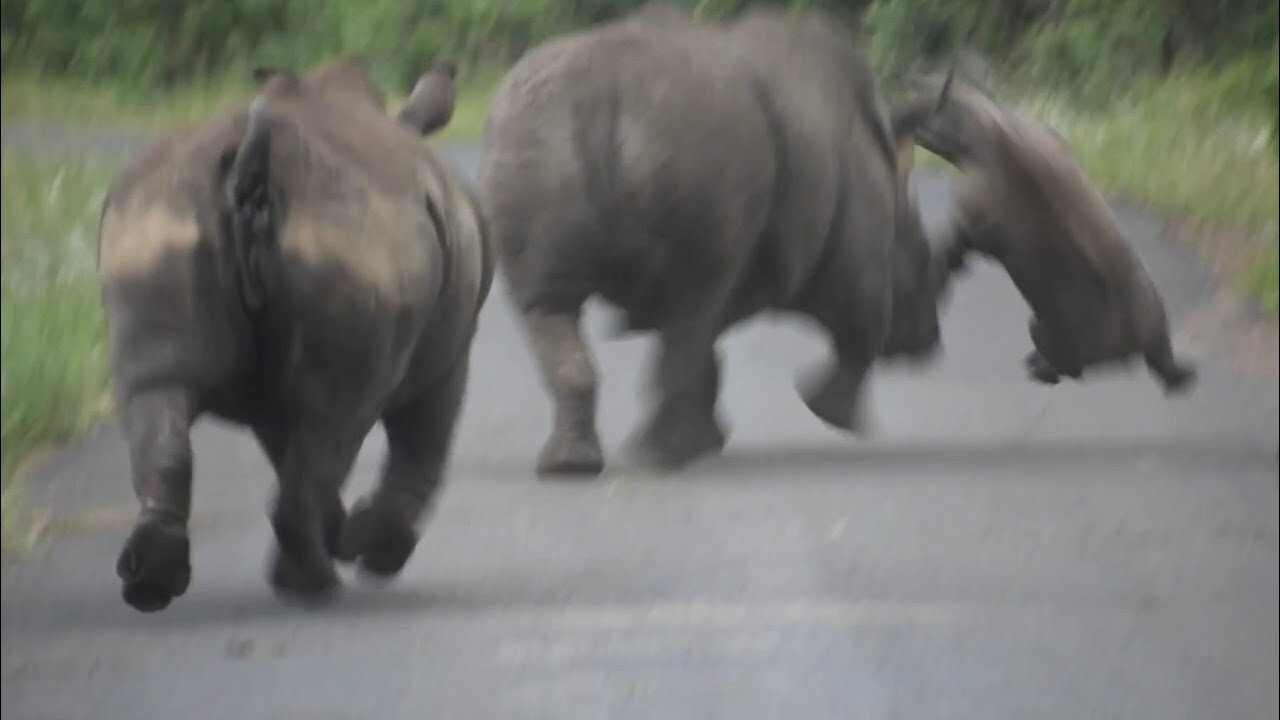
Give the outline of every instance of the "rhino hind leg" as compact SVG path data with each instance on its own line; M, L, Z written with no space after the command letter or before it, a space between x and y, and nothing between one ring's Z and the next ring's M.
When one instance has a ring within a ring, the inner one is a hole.
M660 352L658 376L659 394L658 406L647 424L630 441L630 453L643 463L665 471L677 470L702 457L722 452L727 440L727 433L716 413L721 378L720 359L714 349L712 338L709 359L690 359L690 367L703 366L697 375L683 371L681 358L697 358L702 339L685 339L668 330L664 335ZM683 342L691 343L694 347L672 346Z
M189 516L193 462L190 443L189 395L183 389L163 389L146 392L124 400L121 421L130 449L135 492L142 507L136 522L118 557L117 574L123 583L122 596L126 603L140 612L155 612L163 609L188 589L191 578L190 545L187 522Z
M595 424L597 375L590 352L582 337L579 326L580 308L558 311L538 309L524 313L523 318L545 386L552 396L554 408L553 428L539 455L535 473L540 477L596 477L603 471L604 459Z
M336 433L315 423L305 423L300 427L256 429L258 436L276 469L279 480L278 494L271 512L271 522L277 543L269 574L270 583L280 596L308 605L323 603L332 597L341 585L333 564L339 531L346 517L339 494L365 435L354 430Z
M415 399L384 414L383 419L388 448L378 487L369 495L357 501L342 532L339 557L346 562L358 562L361 570L374 577L389 578L399 574L413 554L419 539L418 525L429 510L443 479L465 390L470 354L463 354L445 378L434 387Z

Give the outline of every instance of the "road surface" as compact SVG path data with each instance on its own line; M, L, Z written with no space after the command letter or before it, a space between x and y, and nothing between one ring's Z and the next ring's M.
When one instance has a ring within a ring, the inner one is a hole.
M531 470L549 420L549 406L499 283L482 315L467 401L451 471L417 553L398 582L377 588L348 575L347 591L333 607L310 612L277 603L264 580L272 474L246 433L208 421L195 434L194 583L165 613L141 615L122 603L113 565L134 513L123 441L109 425L58 455L33 482L34 499L51 513L51 532L39 549L3 572L3 715L6 719L293 718L941 719L1218 718L1270 720L1278 712L1277 380L1243 370L1225 349L1211 282L1184 250L1163 240L1163 225L1122 208L1122 219L1169 304L1181 346L1201 364L1201 383L1188 398L1166 399L1144 370L1115 371L1082 384L1042 387L1023 378L1027 311L1005 276L985 264L960 284L944 312L945 356L933 367L879 371L870 387L877 434L863 441L837 435L808 414L792 390L793 375L823 353L820 335L794 319L759 320L727 338L723 407L733 426L726 454L668 479L633 472L613 453L604 478L585 484L537 482ZM603 341L603 312L589 314L602 381L600 420L606 451L615 451L638 419L649 340ZM374 431L351 478L350 497L368 487L380 461L384 438ZM927 221L938 222L948 202L945 177L925 174L918 183ZM473 170L476 151L459 149L448 156Z

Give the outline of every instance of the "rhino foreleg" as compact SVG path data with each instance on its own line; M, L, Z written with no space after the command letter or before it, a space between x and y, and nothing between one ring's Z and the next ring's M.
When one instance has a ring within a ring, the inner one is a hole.
M873 354L860 343L841 342L836 340L836 359L802 375L796 384L796 388L809 411L832 427L855 433L865 432L867 421L863 407L863 389L872 360Z
M865 380L887 335L889 317L886 308L887 294L874 275L859 273L859 266L846 248L842 248L826 265L798 302L797 309L816 320L829 334L834 352L833 358L821 366L801 375L795 385L805 404L814 415L829 425L848 432L861 433L868 429L863 399Z
M1062 376L1077 380L1081 379L1084 369L1077 352L1056 333L1052 331L1039 319L1033 317L1029 324L1029 331L1035 350L1024 360L1031 378L1045 384L1057 384Z
M631 440L631 450L641 461L664 471L676 470L703 456L721 452L727 437L716 416L720 377L720 364L714 346L718 330L715 320L719 313L708 311L690 314L666 322L661 332L660 344L653 380L657 397L657 404L648 422Z
M603 454L595 426L597 375L593 360L579 330L579 309L570 311L530 310L523 317L544 384L552 396L554 405L554 422L553 429L540 454L537 465L538 475L597 476L603 469Z

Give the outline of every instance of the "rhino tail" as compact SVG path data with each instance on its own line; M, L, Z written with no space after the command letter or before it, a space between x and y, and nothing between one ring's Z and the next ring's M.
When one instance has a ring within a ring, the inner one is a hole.
M260 95L251 102L244 134L232 160L225 187L232 218L232 235L244 302L252 311L261 307L264 297L265 258L268 247L275 242L278 207L276 188L270 177L273 121L264 95Z

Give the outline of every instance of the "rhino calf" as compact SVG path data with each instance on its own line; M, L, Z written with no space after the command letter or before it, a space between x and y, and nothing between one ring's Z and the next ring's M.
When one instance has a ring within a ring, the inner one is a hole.
M953 271L963 267L965 255L972 251L1000 262L1034 313L1029 332L1035 349L1024 359L1030 376L1041 383L1057 384L1062 376L1079 380L1085 370L1141 356L1169 394L1189 388L1196 378L1196 368L1173 355L1165 308L1154 284L1126 240L1109 205L1079 165L1064 139L1048 125L1001 107L978 90L947 78L939 90L936 81L921 81L922 94L895 111L895 127L959 169L953 234L944 252Z
M357 561L367 572L392 577L406 564L417 542L418 527L443 476L466 383L473 333L490 285L494 266L476 196L435 158L412 128L385 114L380 93L357 62L345 57L302 78L278 69L259 69L260 92L251 104L156 142L116 178L105 201L99 231L98 271L107 325L114 385L141 511L117 561L125 602L141 611L161 610L186 591L191 576L189 534L193 456L188 432L198 417L208 414L250 427L278 475L278 493L270 518L278 545L269 578L283 596L307 600L326 598L340 585L332 560ZM347 515L340 492L366 434L380 420L387 433L388 453L377 489Z
M612 22L552 39L521 57L497 89L485 126L481 185L501 264L554 406L554 426L536 464L539 475L598 475L605 465L595 426L596 368L579 329L580 308L589 297L600 297L622 312L624 328L660 334L656 407L633 447L658 469L674 469L722 448L727 438L715 415L721 368L714 342L728 328L764 310L796 312L817 320L831 338L834 358L801 392L811 412L832 426L850 431L861 428L860 392L876 357L931 355L940 343L932 259L906 181L910 166L901 162L870 69L856 41L824 15L753 10L726 24L697 21L684 12L659 3Z

